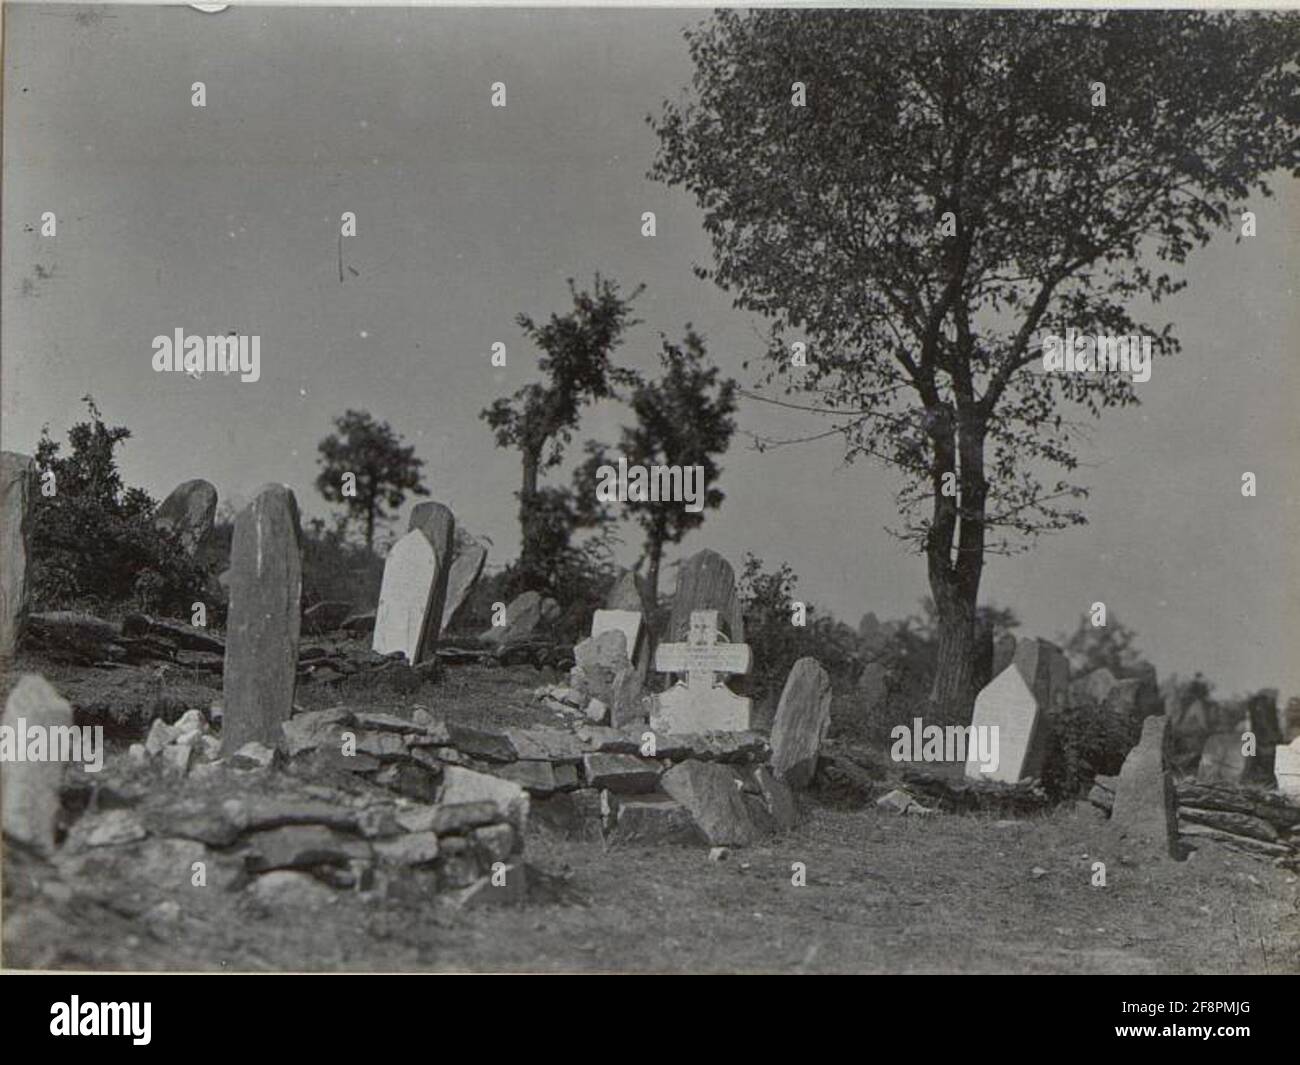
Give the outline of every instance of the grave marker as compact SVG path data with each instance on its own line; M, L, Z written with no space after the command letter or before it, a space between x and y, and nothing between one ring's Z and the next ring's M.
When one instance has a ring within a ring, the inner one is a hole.
M1042 720L1042 706L1014 661L994 678L977 696L972 721L973 728L997 728L998 765L992 772L984 772L977 756L979 744L968 744L968 756L963 775L972 780L993 780L1014 784L1023 778L1037 776L1041 770L1045 744L1045 726Z
M33 461L29 456L6 451L0 453L0 658L10 657L14 654L28 604L28 565L30 544L32 491L35 468Z
M281 738L281 724L290 718L295 685L301 617L301 548L299 514L295 497L287 485L266 484L235 520L231 551L230 596L223 682L223 755L233 754L251 740L275 747Z
M438 561L434 548L423 531L416 529L409 532L394 544L386 559L372 639L372 650L384 655L401 651L411 666L419 664L433 613Z
M685 683L680 681L656 698L656 709L651 718L651 727L669 733L689 733L713 731L743 731L749 728L751 703L749 699L737 696L728 689L723 681L724 675L748 673L753 656L750 648L742 644L719 643L718 613L715 609L692 612L686 643L662 643L655 654L656 671L686 674Z

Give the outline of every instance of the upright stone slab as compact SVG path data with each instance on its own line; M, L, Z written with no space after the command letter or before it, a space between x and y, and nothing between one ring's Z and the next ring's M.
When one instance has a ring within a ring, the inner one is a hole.
M963 774L971 780L993 780L1012 784L1024 778L1038 776L1041 771L1046 745L1046 727L1043 721L1043 708L1014 661L994 678L977 696L972 719L972 727L996 730L998 759L996 768L986 773L975 755L980 745L968 742L968 757Z
M1068 663L1059 647L1049 641L1041 639L1021 639L1018 643L1013 663L1017 666L1028 686L1038 700L1040 711L1049 712L1064 709L1067 701L1070 680Z
M0 453L0 659L13 657L28 607L28 565L30 545L32 498L35 464L29 456L7 451Z
M736 592L734 571L731 565L716 552L704 549L680 564L671 613L665 635L666 644L686 640L691 624L691 615L698 611L713 610L718 614L720 631L734 644L744 644L742 605Z
M505 615L505 624L500 626L494 625L490 626L480 635L480 639L504 648L529 638L542 620L542 598L538 592L529 590L518 596L507 605Z
M1206 783L1241 783L1247 766L1247 759L1242 753L1243 742L1240 733L1218 733L1208 737L1202 749L1196 776L1198 781Z
M3 818L3 833L8 838L21 841L46 854L54 849L56 822L60 807L60 789L65 765L57 761L25 761L9 760L17 755L16 749L0 761L0 808ZM44 732L47 758L54 728L72 728L73 717L70 705L39 674L24 674L9 695L0 724L13 731L16 743L35 728Z
M1285 795L1300 798L1300 736L1289 744L1278 746L1275 753L1275 764L1274 769L1278 791Z
M482 573L488 553L486 546L469 533L457 527L455 531L453 554L441 624L442 632L448 631L456 613L466 600Z
M301 546L299 513L295 497L287 485L265 485L251 503L235 518L231 551L230 594L223 682L223 720L222 753L228 756L252 740L274 747L281 737L281 724L290 717L293 703L300 631L301 571Z
M772 770L793 788L806 788L815 774L820 747L829 728L832 693L830 678L816 658L805 657L798 660L791 669L782 693L771 732Z
M372 649L379 654L402 652L410 665L420 664L422 650L428 642L427 635L433 614L439 566L434 548L423 531L417 529L409 532L394 544L386 559L372 639Z
M1129 842L1149 846L1162 855L1178 857L1176 795L1172 774L1166 770L1165 752L1168 717L1152 715L1144 720L1141 739L1126 758L1116 785L1111 821L1112 830Z
M650 721L651 728L673 734L719 731L746 731L750 726L751 700L734 695L723 682L724 675L749 672L752 658L749 646L719 642L718 617L716 610L694 612L685 643L663 643L656 650L656 670L687 675L685 682L678 682L657 697Z
M1014 660L1018 644L1017 638L1012 633L1004 633L996 638L994 646L992 669L993 677L1000 675L1005 669Z
M432 655L442 627L455 548L455 519L449 508L437 502L422 502L413 508L409 523L409 531L419 530L425 535L433 549L437 563L431 595L429 618L425 628L424 641L418 651L418 660L423 660Z
M640 613L644 608L639 583L634 572L630 570L623 570L615 581L606 597L605 609L615 611L632 611Z
M204 479L192 479L184 482L172 491L157 510L154 521L157 528L173 533L190 556L194 556L212 531L218 499L215 487Z
M596 637L604 632L614 630L621 631L625 637L629 660L634 662L642 625L642 615L638 610L594 610L590 636Z

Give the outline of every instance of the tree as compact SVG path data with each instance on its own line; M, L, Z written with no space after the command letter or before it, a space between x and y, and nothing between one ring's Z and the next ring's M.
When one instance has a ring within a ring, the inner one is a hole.
M1298 21L1289 16L1175 12L722 12L687 36L695 68L692 94L649 120L661 142L650 176L692 192L702 209L715 265L696 271L734 293L736 305L772 319L765 381L817 395L812 404L765 398L831 419L825 435L842 434L848 459L872 455L903 474L898 535L923 554L942 626L933 701L965 713L971 705L975 608L986 553L1019 551L1033 535L1085 523L1077 504L1087 489L1047 473L1075 470L1077 425L1060 410L1071 403L1090 414L1139 402L1131 379L1121 374L1033 373L1037 338L1073 325L1079 332L1148 338L1162 356L1179 349L1171 330L1137 322L1129 305L1140 296L1156 302L1185 286L1166 270L1239 216L1250 195L1272 195L1265 176L1282 167L1298 169L1294 120ZM792 342L807 344L807 366L791 365Z
M620 297L618 285L596 275L591 292L577 290L572 279L567 280L574 308L563 316L554 315L542 326L523 313L515 321L543 353L538 363L547 383L532 383L516 391L512 397L500 398L479 414L495 432L498 447L520 449L523 478L519 495L522 544L519 569L526 575L536 572L539 583L544 568L546 531L540 523L554 521L556 499L543 501L538 497L540 473L559 464L583 408L592 402L616 396L617 387L636 383L635 372L612 365L610 358L626 330L638 323L630 318L631 303L642 290L640 286L627 298Z
M425 463L414 455L414 447L403 447L399 436L387 422L377 422L365 411L349 410L334 420L335 432L318 443L321 471L316 480L316 487L327 501L344 504L348 518L362 525L367 550L372 549L376 524L391 519L393 511L405 502L407 492L426 497L430 492L421 482L420 471Z
M1076 672L1085 673L1106 667L1116 678L1130 677L1150 667L1136 646L1137 634L1112 614L1106 625L1094 626L1086 612L1081 617L1075 632L1065 639L1062 646Z
M719 507L725 495L715 486L721 471L715 457L726 451L734 429L736 383L730 379L719 380L718 367L705 365L705 341L687 325L684 341L679 346L662 339L661 359L663 374L657 381L637 383L629 402L637 420L635 426L623 429L618 455L613 457L601 446L589 441L586 461L575 473L575 495L584 514L603 513L606 508L597 498L594 488L601 480L598 471L605 466L617 468L617 457L624 458L628 466L681 468L700 467L702 471L700 510L686 510L681 500L630 499L621 505L622 512L638 523L644 531L645 589L651 611L658 603L659 577L665 544L679 543L686 533L702 524L706 510Z
M40 474L39 486L33 486L32 567L33 599L46 610L84 605L103 610L127 603L145 611L168 610L188 616L192 601L201 597L208 577L202 562L192 559L171 534L158 531L153 521L155 502L145 490L125 485L117 465L117 449L132 437L129 428L107 426L93 398L85 396L89 419L74 424L67 433L67 455L44 427L34 455Z

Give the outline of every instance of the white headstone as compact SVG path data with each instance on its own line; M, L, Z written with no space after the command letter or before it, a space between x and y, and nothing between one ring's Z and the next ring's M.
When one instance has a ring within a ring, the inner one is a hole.
M1288 745L1277 745L1275 753L1275 773L1279 793L1300 798L1300 738L1296 738Z
M751 665L751 650L747 645L719 643L718 611L708 610L691 612L687 643L661 644L656 652L655 667L659 672L686 673L686 682L679 682L657 697L655 710L650 719L651 728L673 734L719 731L744 731L750 727L750 699L737 696L724 685L725 674L747 673Z
M24 744L23 760L17 760L17 751L9 752L0 767L0 805L3 809L3 831L5 836L22 841L47 854L54 849L56 824L60 806L60 788L65 766L62 762L49 760L50 746L57 730L71 728L73 717L71 706L38 674L24 674L9 694L0 723L6 727L13 744ZM43 733L45 760L28 761L27 734Z
M981 743L968 741L968 757L965 768L965 777L975 780L991 780L1014 783L1027 776L1036 776L1041 768L1040 706L1032 690L1017 666L1013 663L996 676L977 696L972 721L973 727L996 729L998 758L997 768L991 772L983 772L978 756Z
M637 642L642 623L642 615L640 611L624 610L599 609L594 612L590 635L594 637L606 631L617 630L623 632L626 638L629 659L635 662Z
M404 653L409 664L416 665L432 607L439 561L427 537L420 529L409 532L395 543L386 559L371 648L377 653L388 654L399 651Z

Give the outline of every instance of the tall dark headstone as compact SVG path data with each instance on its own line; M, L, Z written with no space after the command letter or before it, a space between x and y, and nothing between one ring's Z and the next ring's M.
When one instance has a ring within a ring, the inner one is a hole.
M443 504L429 501L418 504L411 513L408 530L419 529L427 538L434 551L436 562L434 583L431 590L427 623L416 660L423 661L432 655L442 628L455 546L455 519L450 509Z
M204 479L192 479L184 482L172 491L159 507L155 516L155 527L170 532L177 537L188 554L193 556L203 544L212 530L218 499L215 487Z
M286 485L265 485L235 520L231 550L230 593L223 689L224 708L222 754L231 754L252 740L274 747L281 738L281 724L289 719L293 704L300 630L301 570L301 543L299 513L294 495Z
M29 591L28 568L30 541L33 482L35 471L33 460L25 455L6 451L0 453L0 659L10 657L14 654L28 605Z
M744 629L741 603L736 590L734 569L724 558L712 550L704 549L680 563L671 612L663 643L685 642L690 631L692 613L707 610L717 610L719 627L733 644L744 643Z

